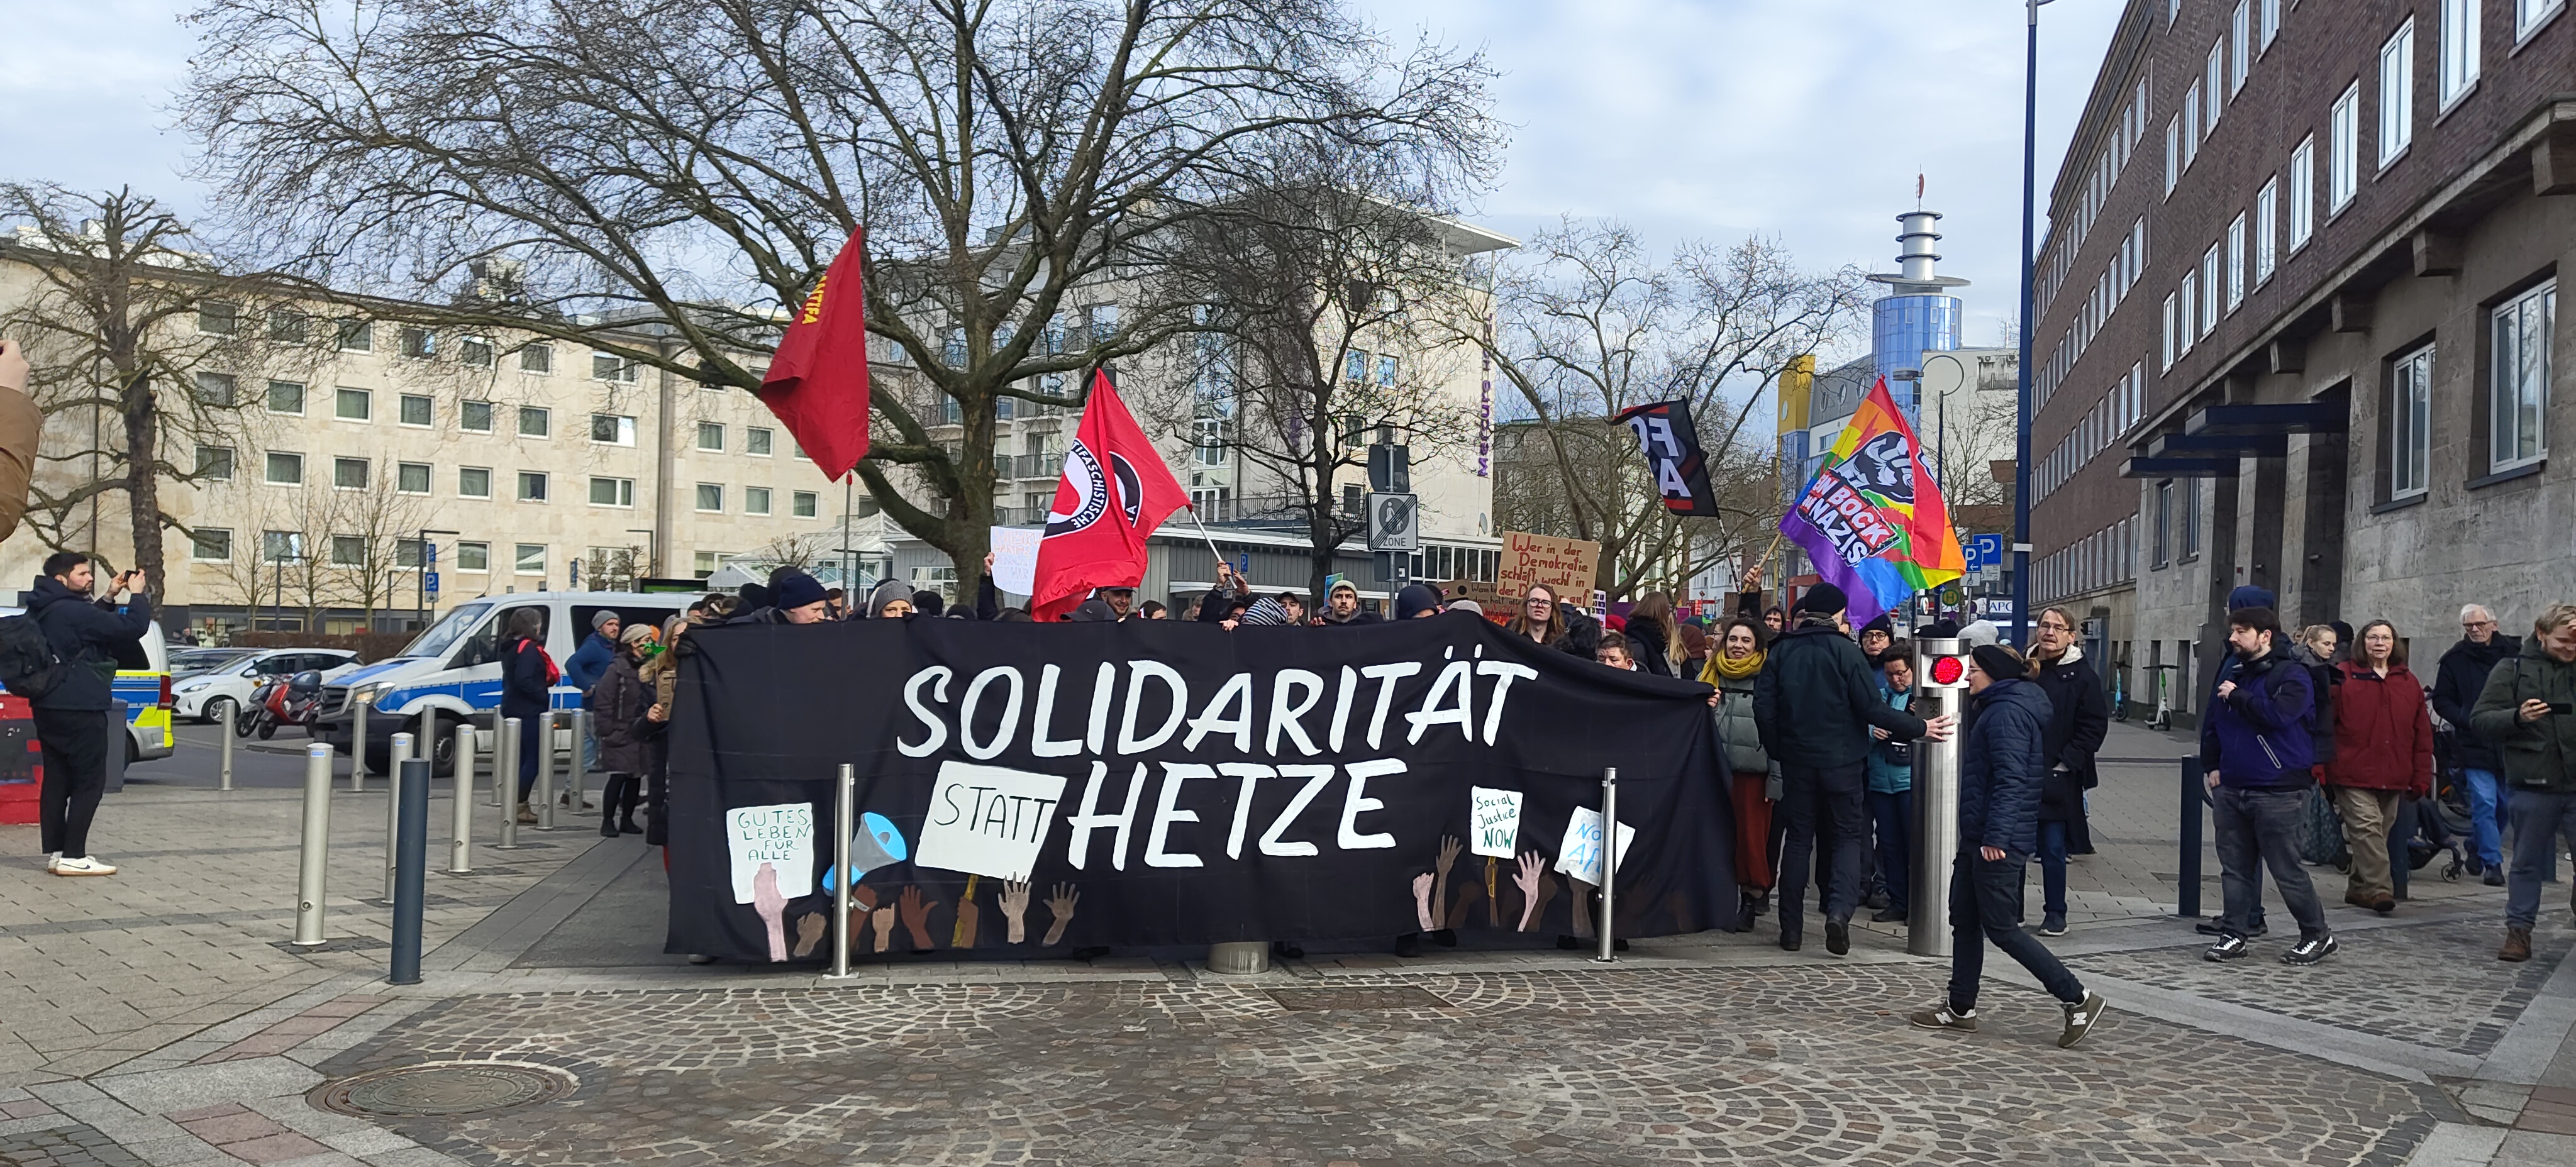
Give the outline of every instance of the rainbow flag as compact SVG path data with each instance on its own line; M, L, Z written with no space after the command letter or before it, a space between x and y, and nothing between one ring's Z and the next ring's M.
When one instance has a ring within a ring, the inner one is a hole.
M1807 551L1820 576L1843 590L1849 599L1848 619L1855 627L1899 608L1914 593L1940 586L1963 575L1964 556L1937 484L1922 463L1919 439L1893 402L1883 378L1867 396L1824 459L1818 473L1780 524L1780 531Z

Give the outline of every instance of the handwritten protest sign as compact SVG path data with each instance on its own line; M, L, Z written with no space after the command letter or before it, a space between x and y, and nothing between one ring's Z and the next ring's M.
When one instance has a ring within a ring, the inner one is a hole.
M922 865L1009 881L1026 881L1035 865L1056 806L1062 799L1068 780L1062 776L947 760L941 765L922 832L917 861Z
M736 904L754 903L754 883L760 869L765 863L774 869L780 896L792 900L812 893L814 882L814 811L811 803L792 803L731 808L726 813L726 831L731 861L731 882Z
M1602 883L1603 818L1598 811L1588 808L1576 808L1570 818L1566 834L1558 852L1558 867L1571 877L1597 886ZM1619 863L1624 865L1636 830L1623 822L1619 827Z
M990 544L994 557L992 577L997 589L1006 593L1025 596L1032 593L1038 547L1043 531L1037 528L993 527L990 531Z
M1471 787L1471 852L1476 855L1509 859L1514 858L1523 796L1519 791Z
M1499 595L1508 600L1518 600L1532 584L1544 584L1579 605L1594 589L1601 546L1598 542L1517 532L1504 532L1496 585Z

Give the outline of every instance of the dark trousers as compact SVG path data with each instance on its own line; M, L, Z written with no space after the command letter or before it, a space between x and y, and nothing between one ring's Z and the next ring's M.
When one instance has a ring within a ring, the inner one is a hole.
M662 846L667 842L667 776L657 772L646 778L646 825L645 840L649 845Z
M40 826L42 849L69 858L87 858L86 839L105 789L110 712L103 710L52 710L34 707L32 714L41 749Z
M601 798L603 834L616 834L620 823L631 823L640 799L640 779L638 775L612 771L607 777Z
M2026 856L2007 852L2004 860L1988 861L1972 849L1961 853L1955 859L1950 904L1953 939L1952 973L1948 991L1953 1011L1964 1012L1974 1009L1980 987L1985 945L1989 941L2032 973L2055 999L2072 1004L2086 999L2082 984L2037 938L2021 928Z
M1876 836L1875 854L1891 910L1908 913L1910 903L1911 849L1914 799L1910 790L1893 792L1868 791L1866 799Z
M2309 877L2298 856L2297 843L2305 812L2306 788L2244 788L2222 785L2211 793L2217 852L2222 867L2223 925L2243 936L2262 921L2262 905L2259 872L2267 869L2306 940L2327 933L2322 907Z
M522 724L518 762L518 803L527 804L532 797L541 751L552 749L552 732L544 714L512 714L505 711L504 718L519 717Z
M1820 848L1829 859L1830 878L1826 880L1824 914L1829 922L1848 922L1856 906L1867 863L1868 825L1864 806L1865 764L1857 761L1845 766L1823 768L1793 764L1783 766L1787 828L1779 888L1781 935L1800 935L1805 895L1813 858Z
M2038 838L2043 876L2043 910L2047 914L2063 915L2067 912L2066 888L2070 827L2069 822L2044 820L2038 823Z

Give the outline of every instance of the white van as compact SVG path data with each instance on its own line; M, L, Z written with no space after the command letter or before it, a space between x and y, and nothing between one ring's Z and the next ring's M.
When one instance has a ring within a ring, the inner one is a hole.
M312 736L345 753L350 750L357 715L366 716L367 768L382 773L393 733L418 733L424 713L435 709L440 726L434 762L437 773L452 772L454 727L462 717L489 731L500 704L502 684L499 646L510 617L519 610L533 608L544 618L544 646L559 669L590 634L595 614L612 610L628 625L641 620L657 627L668 617L681 613L702 593L651 594L584 591L523 593L480 597L459 604L395 656L326 683ZM553 708L579 708L583 694L567 682L552 691Z

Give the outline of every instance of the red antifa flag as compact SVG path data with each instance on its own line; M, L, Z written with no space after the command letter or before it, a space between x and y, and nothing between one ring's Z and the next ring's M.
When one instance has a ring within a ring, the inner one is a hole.
M1136 587L1147 567L1147 540L1169 514L1189 504L1186 493L1163 462L1158 449L1136 423L1104 373L1095 373L1092 391L1064 464L1063 473L1036 556L1031 611L1037 621L1058 620L1098 588Z
M854 233L810 293L780 342L759 393L805 453L833 481L847 474L869 450L869 379L862 285L862 235Z

